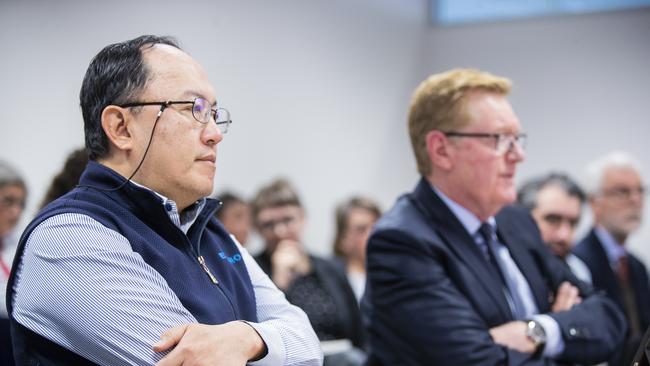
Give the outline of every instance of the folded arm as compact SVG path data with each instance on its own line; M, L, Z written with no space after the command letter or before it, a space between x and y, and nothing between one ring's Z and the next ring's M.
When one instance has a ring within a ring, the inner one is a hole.
M47 219L32 232L26 246L15 286L13 315L18 322L33 331L100 365L157 364L169 351L170 347L153 350L154 346L167 331L177 326L186 327L176 343L181 344L182 337L208 329L217 338L224 334L237 334L240 345L250 345L249 349L245 347L223 347L224 354L235 360L248 359L251 354L264 355L256 364L291 365L292 359L291 352L301 353L293 358L314 360L311 364L320 364L320 355L316 338L303 312L291 308L286 301L268 300L251 272L258 308L259 323L200 326L169 287L163 277L134 252L126 238L91 218L80 214L63 214ZM214 345L193 343L190 355L197 354L203 346L212 349ZM299 352L295 348L315 344L316 352ZM295 338L305 340L293 348ZM28 266L29 270L22 271L23 266ZM247 352L238 358L241 351Z

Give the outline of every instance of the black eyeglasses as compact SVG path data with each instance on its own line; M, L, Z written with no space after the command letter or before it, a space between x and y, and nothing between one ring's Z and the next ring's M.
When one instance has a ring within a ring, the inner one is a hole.
M160 106L159 117L167 106L168 107L175 104L192 104L192 114L195 120L203 124L206 124L210 122L215 122L218 127L223 134L227 133L229 127L232 122L229 111L224 108L213 108L209 101L203 98L197 98L192 101L176 101L154 102L136 102L123 104L119 107L125 108L155 105Z
M511 151L514 145L516 144L523 150L525 149L527 137L525 133L512 134L500 133L468 133L452 131L448 132L444 132L445 136L452 137L481 138L489 138L495 140L495 149L498 154L501 155Z

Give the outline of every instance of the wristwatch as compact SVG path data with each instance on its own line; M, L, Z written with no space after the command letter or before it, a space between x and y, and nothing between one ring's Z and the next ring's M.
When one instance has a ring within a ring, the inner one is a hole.
M543 349L547 339L545 331L541 324L533 320L528 320L527 322L526 335L534 344L536 348L536 353L538 353Z

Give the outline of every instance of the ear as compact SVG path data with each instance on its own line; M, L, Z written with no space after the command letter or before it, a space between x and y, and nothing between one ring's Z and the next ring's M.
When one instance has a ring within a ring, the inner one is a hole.
M108 105L102 112L101 119L102 127L111 145L117 149L126 151L132 149L134 144L131 132L129 129L129 117L125 109L114 105Z
M436 169L449 170L453 167L453 157L449 141L442 131L433 130L428 132L425 138L426 147L429 158L432 164Z

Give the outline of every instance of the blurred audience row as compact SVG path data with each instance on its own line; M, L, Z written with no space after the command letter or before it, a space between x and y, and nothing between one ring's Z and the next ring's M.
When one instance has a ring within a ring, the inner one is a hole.
M379 205L371 199L363 196L354 196L339 204L335 213L336 229L332 247L335 258L328 259L315 256L306 250L303 234L307 224L307 214L297 191L286 179L277 179L262 187L250 201L230 192L216 194L223 206L215 213L223 226L243 245L247 244L252 228L257 231L264 243L264 249L254 258L291 303L304 310L322 344L326 365L359 365L364 362L366 345L359 307L366 280L366 245L373 225L381 216ZM646 265L625 246L628 238L641 224L645 190L639 163L626 153L613 152L595 161L586 168L589 176L584 190L565 173L554 172L529 180L518 190L518 203L529 209L551 251L567 265L577 278L605 291L626 314L629 326L626 346L610 361L611 365L628 363L650 323L650 290ZM4 291L13 259L13 248L20 234L14 231L24 208L27 197L26 184L17 171L5 162L0 162L0 214L1 284ZM62 170L53 180L41 204L41 208L75 187L88 161L85 149L78 149L70 154ZM4 296L0 296L0 333L2 364L12 364L8 323ZM589 203L593 217L593 228L575 245L575 231L580 221L584 204Z

